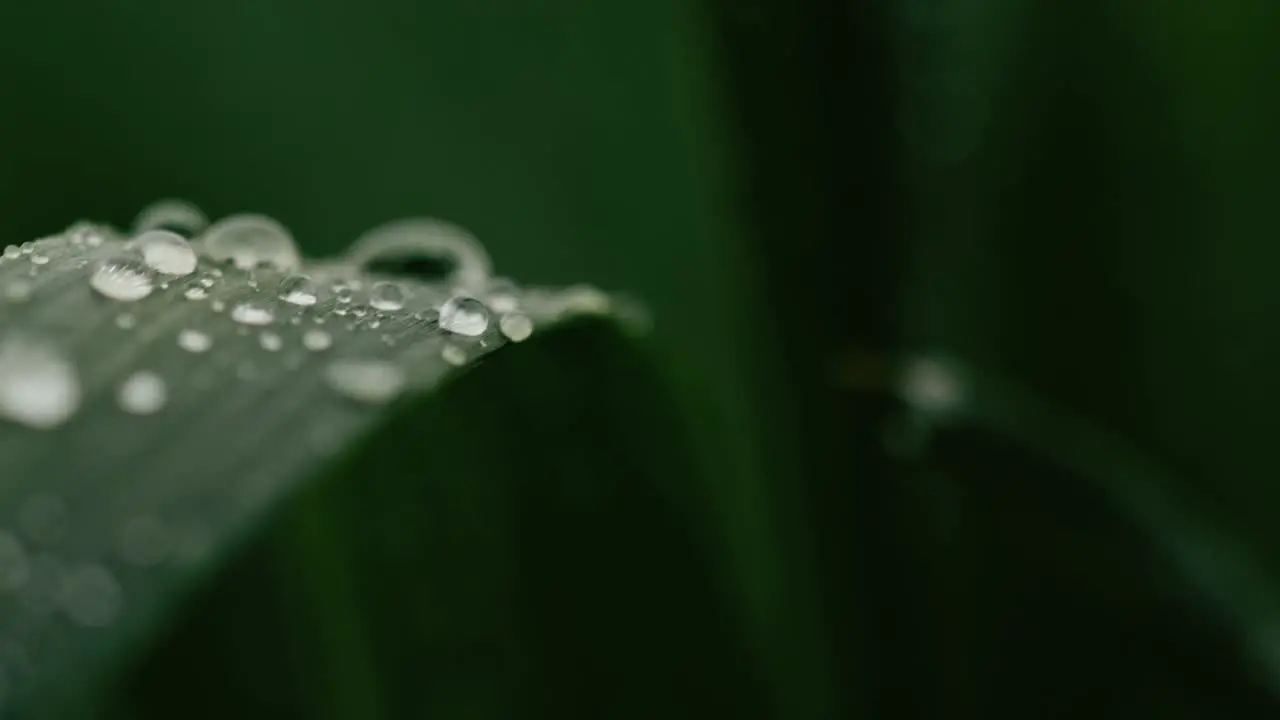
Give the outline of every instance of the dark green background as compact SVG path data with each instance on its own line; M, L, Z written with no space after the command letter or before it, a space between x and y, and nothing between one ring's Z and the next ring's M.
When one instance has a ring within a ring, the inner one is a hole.
M223 677L233 708L278 693L291 713L463 717L533 714L634 717L730 709L767 716L1266 717L1275 709L1252 659L1260 639L1219 614L1214 583L1188 577L1112 493L1063 458L1073 439L1049 436L1047 453L980 427L946 432L923 460L887 459L876 440L893 402L838 387L849 357L908 349L945 351L1012 379L1154 456L1164 484L1266 570L1280 560L1272 435L1278 358L1275 220L1280 7L1266 1L1166 2L923 0L888 2L473 0L137 2L0 5L0 234L15 243L89 216L122 223L156 197L184 196L215 216L250 210L280 217L311 255L338 252L362 229L399 215L432 214L466 225L484 240L501 271L528 282L592 282L646 299L656 330L643 349L583 332L494 363L404 427L438 428L477 403L488 408L477 458L520 447L497 465L427 466L389 440L356 457L216 587L235 601L205 603L156 665ZM457 656L432 644L445 626L504 645L509 675L479 663L432 707L415 705L415 679ZM330 563L338 548L350 548L362 593L314 583L318 569L272 595L252 580L252 568ZM455 539L450 553L392 559L366 519L421 501L397 547L431 547L433 527ZM461 489L435 513L419 485L425 476L475 477L477 515ZM379 487L357 522L335 512L361 484ZM259 631L312 605L329 608L279 638ZM135 683L140 703L163 703L159 681ZM563 597L589 598L580 614L557 615ZM226 656L192 649L232 636ZM633 620L661 607L643 632Z

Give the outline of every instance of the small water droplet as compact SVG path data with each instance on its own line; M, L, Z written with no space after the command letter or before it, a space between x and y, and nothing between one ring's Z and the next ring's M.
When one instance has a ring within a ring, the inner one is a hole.
M208 219L199 208L188 202L175 199L167 199L153 203L142 210L134 221L133 227L135 232L140 233L157 229L175 232L187 238L194 237L208 225Z
M178 334L177 340L178 344L182 349L195 353L201 353L209 350L212 344L212 340L209 335L201 331L193 329L183 329Z
M167 402L167 386L163 379L153 371L143 370L135 373L125 380L119 388L118 401L122 409L132 414L141 415L154 414L163 408Z
M371 289L369 303L375 309L383 311L397 311L404 307L407 294L403 287L396 283L381 281L373 285Z
M80 382L76 368L57 348L40 340L20 335L13 335L0 342L0 416L36 429L49 429L65 423L79 407L81 392Z
M49 256L39 253L33 252L30 258L31 263L34 265L40 266L48 264L50 260Z
M234 321L245 325L258 326L264 326L270 324L274 321L274 314L270 308L253 302L244 302L236 305L231 312L231 317Z
M213 312L219 313L225 310L225 304L222 300L216 299L210 302L210 307Z
M17 303L24 302L30 299L33 292L33 285L28 281L20 279L15 279L6 285L5 290L5 296L9 301Z
M443 329L457 334L474 337L483 334L489 326L489 314L487 308L481 301L469 296L459 295L447 300L439 311L439 326Z
M104 567L95 563L88 563L74 568L66 572L60 594L63 609L75 624L90 627L101 627L109 624L117 618L123 607L123 591L112 573Z
M187 289L184 293L184 297L189 300L202 300L208 297L208 293L206 289L198 285L187 288Z
M216 281L215 276L209 274L204 276L203 276L198 280L198 284L206 289L211 288L215 285Z
M136 325L136 320L135 316L129 313L123 313L115 317L115 324L118 328L126 330L134 328Z
M146 265L155 271L171 276L186 276L195 272L198 264L197 255L189 242L181 235L165 230L151 230L142 233L128 243L125 248L140 253Z
M121 255L102 260L90 278L91 287L105 297L118 301L129 302L140 300L150 295L154 288L147 266L140 257Z
M259 337L259 343L264 350L271 352L279 351L283 346L283 342L281 336L273 332L262 332Z
M337 360L326 366L325 377L328 383L334 390L351 399L362 403L379 404L389 401L398 395L405 383L404 373L400 367L392 363L378 360Z
M30 573L29 563L26 552L21 541L11 533L4 531L0 531L0 593L12 593L18 591L26 582Z
M318 299L315 282L307 275L291 275L281 281L278 291L278 296L284 301L291 304L304 307L314 305Z
M506 337L515 342L520 342L530 337L534 329L533 322L527 315L516 313L509 313L501 317L499 324L500 330Z
M467 359L465 351L460 347L451 343L445 345L441 351L441 356L443 360L451 365L457 366L461 366L465 364Z
M243 214L229 217L212 225L202 237L204 250L215 261L230 261L242 269L251 269L259 265L270 265L281 271L292 271L301 265L301 259L293 238L284 226L272 219L261 215Z
M350 283L343 281L337 281L331 288L337 303L344 305L351 303L354 297L354 288Z
M9 245L4 248L3 257L9 259L15 259L21 256L20 248L15 245Z
M364 307L360 306L352 307L349 311L351 315L357 318L362 318L368 315L368 309Z
M304 347L309 350L318 352L328 349L332 344L332 338L330 334L322 330L312 329L305 332L302 339Z

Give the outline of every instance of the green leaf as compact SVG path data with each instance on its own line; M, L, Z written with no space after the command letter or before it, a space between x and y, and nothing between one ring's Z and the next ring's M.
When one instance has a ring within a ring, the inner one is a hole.
M452 277L433 285L413 278L371 275L353 262L312 263L301 269L316 277L319 302L297 305L280 295L291 275L264 265L250 270L209 260L214 244L205 240L198 269L180 278L119 268L129 249L106 228L82 227L5 252L0 268L0 464L0 675L6 708L38 708L41 715L82 702L121 671L126 653L171 617L184 590L215 571L282 500L443 381L508 343L510 318L530 318L539 336L569 318L615 312L609 298L585 287L567 291L513 290L519 311L484 311L465 327L460 312L450 316ZM341 613L345 596L330 567L342 554L310 551L297 557L303 596L324 612ZM335 623L319 648L359 671L363 652L361 636ZM415 453L484 457L456 446L457 434L401 439ZM377 716L359 680L335 685L349 695L343 706L362 718ZM159 377L138 400L129 382L141 370ZM298 540L335 541L312 529L321 518L299 522ZM123 290L151 288L146 297L125 303ZM387 303L388 292L407 298ZM469 291L490 298L483 286Z

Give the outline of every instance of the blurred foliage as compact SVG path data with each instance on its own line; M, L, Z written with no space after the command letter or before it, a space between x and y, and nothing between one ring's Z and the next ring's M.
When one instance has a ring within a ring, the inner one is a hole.
M401 0L177 4L138 0L124 4L10 3L0 7L0 233L24 240L86 215L123 222L148 200L177 194L218 215L249 209L281 217L311 254L336 252L365 227L394 216L431 213L471 227L486 243L502 272L530 282L590 281L646 298L656 319L649 350L623 350L583 336L492 363L443 402L402 419L295 508L191 611L127 695L159 717L192 710L160 690L215 676L228 691L209 713L362 717L644 716L718 713L788 717L1274 717L1274 640L1221 615L1212 573L1194 577L1099 479L1060 457L1073 438L1049 437L1050 453L986 426L941 428L923 458L886 455L882 427L904 410L882 394L838 389L835 367L901 347L949 352L1006 377L1146 451L1162 469L1161 482L1262 569L1280 562L1270 491L1279 462L1269 446L1278 344L1264 317L1278 303L1271 207L1280 7L1265 0L1124 3L991 0L651 2ZM477 460L467 464L400 438L430 437Z

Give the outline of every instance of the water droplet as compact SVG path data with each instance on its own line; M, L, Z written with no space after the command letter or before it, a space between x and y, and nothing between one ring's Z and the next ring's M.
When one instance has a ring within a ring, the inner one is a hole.
M86 221L81 221L74 224L67 229L66 234L72 244L91 247L98 247L104 242L108 234L114 235L114 231L106 227Z
M450 277L455 283L470 289L482 288L491 273L491 262L483 247L474 235L457 225L431 218L410 218L389 222L369 230L355 241L346 255L353 264L366 268L381 263L401 263L414 260L443 260L454 265Z
M231 317L234 321L245 325L260 326L271 324L274 320L274 315L269 307L251 302L244 302L236 305L231 312Z
M206 289L211 288L215 285L216 281L215 276L211 274L200 277L198 284Z
M136 325L136 320L135 316L129 313L123 313L115 317L115 324L118 328L126 330L134 328Z
M384 311L397 311L404 307L407 292L399 284L383 281L373 284L371 289L369 303L374 309Z
M119 388L118 401L122 409L132 414L141 415L150 415L162 409L167 402L167 387L163 379L155 372L143 370L135 373L125 380Z
M100 262L90 279L91 287L104 296L114 300L128 302L140 300L150 295L154 288L147 266L141 258L122 255L111 257Z
M216 299L210 303L210 307L212 311L218 313L222 312L225 308L225 304L222 300Z
M153 203L142 210L133 223L134 232L140 233L152 230L166 230L175 232L187 238L196 237L208 224L208 219L200 209L188 202L175 199L167 199Z
M9 245L4 248L3 257L9 259L15 259L20 257L21 252L19 247L15 245Z
M25 280L19 279L15 279L6 285L5 290L5 296L9 301L17 303L24 302L30 299L33 292L33 287L31 283Z
M322 330L312 329L305 332L302 339L304 347L312 351L322 351L328 349L332 344L332 338L330 334Z
M458 366L465 365L467 358L465 351L460 347L451 343L446 345L442 348L441 355L442 359L451 365Z
M283 342L281 336L273 332L262 332L259 337L259 343L264 350L271 352L279 351L283 346Z
M140 253L146 265L157 272L172 276L186 276L195 272L198 262L196 254L190 243L181 235L165 230L150 230L137 236L126 245L126 249Z
M243 214L229 217L212 225L202 237L204 250L215 261L230 261L242 269L249 269L265 264L286 272L300 267L301 259L293 238L284 226L272 219L261 215Z
M189 300L202 300L208 297L208 291L203 287L196 285L188 288L184 293L184 297Z
M12 593L18 591L26 582L30 573L29 563L26 552L20 540L11 533L4 531L0 531L0 593Z
M48 264L50 260L49 256L39 253L33 253L30 258L31 263L34 265L40 266Z
M351 303L354 297L354 287L350 284L343 281L338 281L331 288L335 296L336 302L343 305Z
M368 310L364 307L360 306L352 307L349 311L351 315L357 318L363 318L368 314Z
M534 329L533 322L527 315L516 313L509 313L501 317L499 324L502 334L514 342L520 342L530 337Z
M117 618L123 607L123 591L112 573L104 567L95 563L89 563L71 569L65 575L60 595L63 609L75 624L90 627L101 627L109 624Z
M472 337L482 335L489 326L489 312L482 302L472 297L461 295L450 299L440 308L438 324L442 329L458 334Z
M178 334L177 343L183 349L195 353L201 353L209 350L212 344L212 340L209 335L201 331L193 329L183 329Z
M403 387L405 382L404 374L400 367L390 362L375 360L338 360L326 366L325 377L328 383L334 390L351 399L362 403L379 404L384 403L396 397Z
M79 378L75 366L52 345L30 337L15 335L0 341L0 416L36 429L53 428L67 421L79 407L81 391Z
M300 306L313 306L318 299L315 283L306 275L291 275L283 280L279 286L278 295L285 302Z

